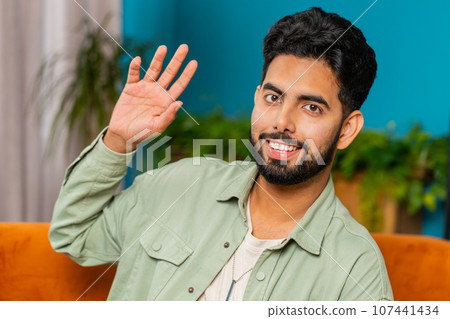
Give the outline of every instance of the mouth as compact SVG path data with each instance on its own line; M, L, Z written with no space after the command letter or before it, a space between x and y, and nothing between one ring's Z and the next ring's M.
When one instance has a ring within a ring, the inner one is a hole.
M268 139L265 144L268 150L269 156L275 159L281 159L285 160L293 156L299 152L302 148L301 146L284 143L283 141L279 140L274 140Z

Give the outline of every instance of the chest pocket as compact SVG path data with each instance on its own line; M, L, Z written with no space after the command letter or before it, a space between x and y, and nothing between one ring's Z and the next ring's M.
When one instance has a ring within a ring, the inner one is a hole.
M183 263L194 251L173 231L159 221L154 220L152 226L140 237L140 244L145 252L144 260L145 266L141 269L153 269L153 272L142 273L138 278L141 278L149 284L149 288L147 300L155 300L159 294L166 286L172 276Z

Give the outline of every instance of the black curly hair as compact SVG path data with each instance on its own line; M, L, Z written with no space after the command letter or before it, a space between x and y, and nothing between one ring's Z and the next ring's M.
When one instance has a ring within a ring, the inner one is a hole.
M285 17L276 22L269 30L263 41L263 56L264 60L261 84L264 81L269 65L277 55L291 55L323 60L334 72L340 88L338 97L343 106L343 114L345 119L352 111L359 109L367 97L376 75L377 65L374 51L367 43L362 31L353 25L347 20L334 13L328 13L317 7L313 7L308 10L296 13Z

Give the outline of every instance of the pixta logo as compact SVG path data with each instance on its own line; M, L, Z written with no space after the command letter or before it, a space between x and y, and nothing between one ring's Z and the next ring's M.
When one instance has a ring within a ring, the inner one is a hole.
M152 131L149 129L145 129L131 138L127 141L126 146L128 156L132 156L135 155L135 161L134 168L140 172L144 172L145 169L144 164L144 159L146 162L146 167L153 167L155 151L161 148L161 147L165 147L164 154L165 154L164 158L160 160L157 164L157 169L162 167L171 161L171 145L164 145L173 138L169 136L163 136L160 140L154 141L162 134L158 133L148 134ZM134 154L132 153L133 145L147 135L150 135L146 139L140 142L139 146ZM153 169L150 169L145 172L149 175L153 175L154 173ZM133 159L129 158L127 162L131 163Z
M237 165L236 147L238 143L242 143L245 147L252 155L254 160L260 165L267 165L264 156L265 141L259 141L254 145L247 139L228 139L226 144L224 139L192 139L192 165L197 166L201 165L201 156L208 160L213 160L218 159L223 160L227 158L231 165ZM161 168L172 160L172 149L169 143L173 138L169 136L164 136L159 139L156 138L162 134L158 133L150 134L151 130L145 129L127 142L127 155L132 156L131 150L136 143L147 136L139 145L135 153L136 158L133 163L134 168L140 172L144 172L146 168L151 167ZM326 165L317 146L312 139L306 139L301 145L301 149L298 155L295 159L294 165L302 165L306 162L315 161L319 165ZM279 165L288 165L288 159L289 151L280 151ZM202 153L202 147L209 147L214 146L215 150L213 154L206 154ZM247 155L244 160L238 162L241 165L247 165L253 160ZM153 175L153 169L149 169L146 174ZM297 141L286 141L286 143L297 144ZM154 155L158 150L158 157ZM127 162L132 163L131 158ZM154 160L158 160L155 166ZM162 153L165 155L161 158ZM161 148L164 148L163 152Z

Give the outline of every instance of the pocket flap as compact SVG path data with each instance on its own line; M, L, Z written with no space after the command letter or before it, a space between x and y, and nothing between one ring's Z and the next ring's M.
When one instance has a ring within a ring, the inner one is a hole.
M187 246L183 240L176 234L160 222L154 220L151 225L140 238L140 243L141 245L149 256L156 259L165 260L177 266L184 262L193 252L191 248Z

